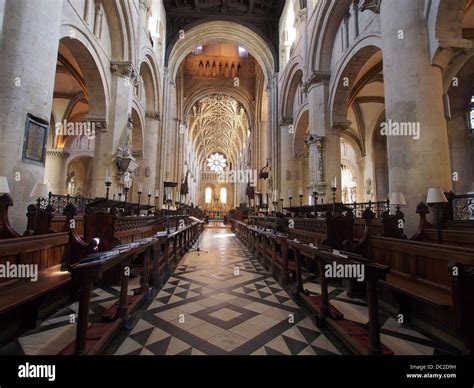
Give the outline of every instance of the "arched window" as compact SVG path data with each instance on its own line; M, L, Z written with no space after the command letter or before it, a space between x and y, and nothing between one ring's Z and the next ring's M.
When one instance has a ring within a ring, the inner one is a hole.
M222 204L226 204L227 196L227 192L226 188L221 188L220 193L220 201Z
M341 175L342 197L343 203L353 203L356 199L356 180L351 171L344 163L341 167Z
M206 204L210 204L212 200L212 189L209 187L207 187L205 191L205 202Z
M473 97L472 95L471 100L469 107L468 116L468 120L469 128L471 133L474 133L474 95Z

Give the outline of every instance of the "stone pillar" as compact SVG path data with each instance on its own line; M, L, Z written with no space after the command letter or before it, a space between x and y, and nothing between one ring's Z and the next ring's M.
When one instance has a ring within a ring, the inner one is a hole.
M101 39L102 27L103 18L102 1L100 0L96 0L95 7L95 15L93 32L96 37L96 38Z
M49 190L54 194L64 195L67 193L66 186L66 181L67 167L66 162L69 155L64 149L52 149L47 151L46 157L45 174L45 180L48 185Z
M50 123L60 29L63 1L51 0L36 1L26 0L7 0L4 7L3 38L0 60L0 78L2 87L0 93L0 175L7 177L15 204L10 212L11 222L15 230L22 231L26 225L26 206L33 201L28 197L35 182L44 182L44 162L33 162L23 159L23 146L27 113Z
M332 176L336 176L338 181L338 188L341 188L341 169L340 140L340 132L344 127L348 127L348 123L334 123L331 125L329 117L328 94L329 73L323 72L315 72L304 82L304 89L308 96L309 105L314 108L309 111L309 123L310 133L317 138L325 138L320 144L322 155L318 164L318 174L319 178L317 188L318 193L324 198L324 202L328 202L332 201L332 193L330 189L330 181ZM340 190L336 192L336 197L339 201L341 197Z
M318 173L318 153L315 135L309 134L305 142L309 149L309 183L308 188L310 193L317 191Z
M113 178L112 185L110 189L111 196L117 192L118 188L121 184L117 176L117 170L115 160L115 155L118 147L122 146L119 141L127 125L128 116L131 111L131 104L133 93L133 86L136 81L137 74L136 70L130 62L114 62L111 64L112 80L111 106L115 108L110 110L108 122L95 122L93 118L88 119L94 122L96 133L95 148L93 164L92 183L91 196L105 196L105 178L107 169L112 171Z
M356 201L359 202L365 202L364 193L365 176L364 175L366 161L365 163L366 156L359 158L357 161L357 179L356 177L357 192Z
M148 177L145 177L144 185L146 190L146 194L148 194L148 189L151 188L153 192L152 193L153 198L152 199L154 202L154 189L160 189L160 186L156 185L157 172L156 157L159 147L159 132L160 116L158 112L146 112L145 129L145 136L144 165L148 167Z
M406 230L410 236L415 230L418 220L415 210L418 203L425 200L428 187L440 187L447 192L452 188L451 173L446 122L444 117L442 73L440 68L431 65L428 49L426 21L423 16L424 0L400 0L398 1L382 1L381 10L382 44L384 68L385 102L387 122L404 125L409 124L409 128L415 128L419 125L419 139L414 136L388 135L389 182L390 192L404 192L407 203L407 209L405 212Z
M267 128L267 135L268 133L267 143L268 149L267 154L271 159L271 165L272 189L280 189L281 185L280 177L281 165L281 145L279 141L278 124L278 84L277 75L272 75L274 76L268 81L271 82L271 86L267 90L268 112L267 121L268 119Z

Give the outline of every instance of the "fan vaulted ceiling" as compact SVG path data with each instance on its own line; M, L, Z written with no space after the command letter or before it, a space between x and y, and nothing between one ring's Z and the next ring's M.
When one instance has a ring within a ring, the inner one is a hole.
M220 153L226 156L229 162L234 164L243 147L246 138L248 134L248 120L247 115L241 104L231 97L223 94L213 94L205 97L198 101L193 107L189 119L190 134L201 165L203 165L211 153Z

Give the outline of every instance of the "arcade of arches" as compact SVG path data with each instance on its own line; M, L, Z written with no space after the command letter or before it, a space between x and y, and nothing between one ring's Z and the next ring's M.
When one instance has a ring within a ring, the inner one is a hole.
M273 200L280 215L297 218L299 205L329 204L338 203L357 212L368 205L395 213L395 205L385 205L394 193L403 193L403 235L413 237L419 226L418 203L427 201L428 188L440 188L444 193L469 194L474 193L474 1L387 0L256 0L252 1L68 0L0 0L1 43L0 176L6 177L13 202L8 214L10 225L19 232L27 229L26 208L37 199L29 196L36 183L45 183L54 197L68 196L90 200L108 195L111 200L121 200L125 189L127 202L156 205L156 211L178 211L180 207L199 208L208 221L201 242L209 254L187 254L130 334L114 338L106 352L137 354L228 354L318 354L349 353L346 347L331 334L317 328L290 295L288 285L280 285L230 231L228 222L237 212L258 215L258 206L271 212ZM421 325L400 326L387 308L381 321L383 342L398 354L458 353L463 338ZM48 339L40 347L38 337L50 332L44 329L16 338L16 351L33 354L55 352L59 344ZM367 324L367 306L346 297L345 291L334 291L334 305L355 321ZM118 289L106 288L95 294L95 314L108 308ZM61 342L64 347L75 333L56 324L51 330L69 339ZM280 324L290 312L296 314L296 324L291 327ZM237 265L244 276L236 280L227 277ZM190 318L181 326L172 320L181 313ZM57 324L66 314L62 310L51 318ZM319 284L307 282L307 288L318 293ZM474 219L472 204L466 219ZM311 209L305 218L317 216Z

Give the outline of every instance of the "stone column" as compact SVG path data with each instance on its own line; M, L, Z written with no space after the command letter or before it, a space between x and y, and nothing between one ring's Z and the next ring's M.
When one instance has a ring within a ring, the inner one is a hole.
M93 32L96 37L96 38L101 39L102 29L103 16L102 3L100 0L96 0L95 7L95 15Z
M95 150L93 164L92 183L91 196L105 196L105 178L107 169L112 171L113 179L110 191L111 195L117 192L118 187L121 186L117 177L117 170L115 162L115 155L119 146L119 141L127 125L128 116L131 111L131 104L133 93L133 86L137 78L137 72L133 65L129 62L113 62L111 65L112 79L111 86L111 101L110 105L115 108L110 110L108 122L98 122L93 118L88 119L94 123L96 131Z
M89 26L93 26L92 19L94 4L94 0L85 0L84 9L84 16L83 18L87 25L88 24Z
M330 189L330 181L332 176L336 176L338 181L338 188L340 189L341 185L340 131L348 126L348 123L335 123L331 124L329 116L328 95L328 91L329 73L323 72L315 72L304 82L304 90L307 92L309 105L314 108L309 111L309 123L310 133L317 138L324 138L324 140L320 145L324 155L321 159L318 170L319 178L317 190L324 198L324 202L328 202L332 201L332 193ZM341 197L340 190L336 192L336 197L339 201Z
M382 1L381 10L382 42L383 55L386 117L388 123L402 124L415 129L419 125L419 137L394 135L388 137L389 181L390 192L404 192L408 207L405 212L406 230L410 236L415 230L418 220L415 210L418 203L425 200L428 187L440 187L447 192L452 188L451 173L446 122L444 116L442 74L441 69L431 65L428 48L426 23L423 16L424 0L399 0L395 1Z
M317 191L318 173L318 153L316 141L316 136L312 134L308 134L307 138L305 141L309 149L309 181L308 188L310 193Z
M46 157L45 180L48 185L49 190L54 194L66 195L66 188L66 181L67 167L66 162L69 155L64 149L52 149L47 151Z
M152 188L152 199L154 202L154 189L161 189L156 184L157 172L156 157L159 147L159 132L160 116L158 112L146 112L145 129L145 136L144 165L148 167L148 175L145 179L144 186L145 186L146 194L148 194L148 188Z
M268 81L271 82L271 86L267 90L267 98L269 107L268 110L268 119L267 128L268 139L267 137L268 150L272 150L269 153L267 150L267 154L271 159L271 173L273 189L279 189L281 186L280 176L281 166L281 145L279 141L278 126L278 84L277 75L272 75L274 76Z
M23 158L23 146L27 113L50 123L60 29L62 10L62 1L52 0L37 1L25 0L6 0L4 9L2 49L0 55L0 82L2 86L0 94L0 175L7 177L14 202L14 206L9 213L13 227L19 231L24 230L26 223L26 206L33 201L28 197L35 182L44 182L44 162L32 162Z

